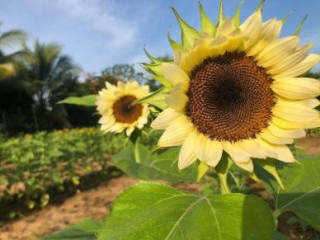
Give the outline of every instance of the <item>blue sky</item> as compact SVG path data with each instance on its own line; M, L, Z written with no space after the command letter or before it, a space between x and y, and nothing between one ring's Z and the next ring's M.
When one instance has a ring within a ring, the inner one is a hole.
M31 41L36 38L45 43L52 42L62 44L64 53L69 55L83 68L85 72L98 73L106 67L119 63L137 63L147 61L143 51L144 45L152 55L161 56L171 53L166 36L169 30L173 38L179 39L180 35L178 25L169 6L174 6L187 22L198 28L200 25L197 0L53 0L0 0L0 21L4 23L1 30L6 30L16 28L21 29L29 33ZM274 17L282 18L291 11L295 11L284 26L282 35L291 35L305 14L310 14L300 35L303 43L310 42L314 43L312 52L320 53L320 23L320 0L267 0L264 7L263 14L264 20ZM216 19L219 4L219 0L202 0L206 13L213 19ZM242 8L241 20L243 20L252 13L258 4L260 0L246 0ZM233 15L240 0L225 0L225 15Z

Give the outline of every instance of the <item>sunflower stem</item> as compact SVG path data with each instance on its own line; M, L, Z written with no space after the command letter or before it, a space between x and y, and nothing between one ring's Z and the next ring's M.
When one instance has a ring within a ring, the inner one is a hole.
M218 174L218 175L220 182L220 186L221 194L226 194L231 193L230 187L229 187L227 179L227 176L225 176L222 174Z
M228 156L228 155L224 153L221 160L215 169L218 175L219 180L220 182L220 186L221 194L226 194L231 193L231 191L228 182L228 175L231 165L232 167L232 162Z
M135 142L134 145L134 155L136 163L140 164L141 162L140 156L139 145L140 138L138 137Z

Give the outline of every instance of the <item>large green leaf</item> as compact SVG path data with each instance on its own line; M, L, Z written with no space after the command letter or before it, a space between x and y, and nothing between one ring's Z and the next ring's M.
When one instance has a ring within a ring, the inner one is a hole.
M141 183L132 187L117 199L113 206L110 217L106 219L104 226L98 234L98 240L220 240L268 240L273 239L274 229L274 222L271 211L265 202L257 197L240 194L232 194L208 196L200 196L187 193L164 185L152 183Z
M288 237L277 231L276 233L275 231L274 240L290 240Z
M63 100L58 103L62 104L70 104L86 106L95 106L96 104L97 99L97 95L86 95L88 96L78 97L70 97Z
M277 162L277 168L285 189L281 189L272 176L266 173L262 174L260 172L259 178L262 179L266 187L274 196L276 204L276 216L287 211L292 211L316 229L320 230L320 173L319 175L320 167L320 156L315 156L311 157L300 157L299 161L302 164L284 164L280 162Z
M58 232L52 235L43 238L40 240L93 240L97 239L96 235L102 226L102 223L91 219L86 219L64 230Z
M183 170L179 170L177 162L180 148L172 148L160 154L155 153L153 154L145 147L142 145L138 145L138 151L140 162L141 163L137 163L135 156L134 148L133 144L129 143L127 147L117 154L113 156L111 160L116 166L129 175L136 177L143 180L164 180L173 182L190 181L195 181L197 176L197 166L198 165L194 164L188 168Z

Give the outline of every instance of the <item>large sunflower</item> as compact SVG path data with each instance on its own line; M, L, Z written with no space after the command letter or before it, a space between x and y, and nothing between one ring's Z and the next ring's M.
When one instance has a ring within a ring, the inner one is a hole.
M141 129L147 123L148 119L149 110L146 104L141 104L131 105L136 100L142 98L148 95L149 91L149 86L140 86L136 81L124 83L119 81L116 87L106 81L106 88L100 91L97 101L97 110L102 116L99 121L101 125L101 130L105 132L114 132L119 133L125 131L129 137L136 127Z
M153 64L145 64L148 70L154 72L154 78L164 84L170 92L166 99L167 107L152 124L153 128L165 130L159 141L161 147L181 146L178 165L180 169L186 168L198 159L213 167L217 166L224 150L238 166L248 171L253 171L252 158L265 159L269 157L290 163L296 161L286 144L292 144L294 138L300 138L305 136L304 128L314 128L320 126L319 112L314 109L320 103L315 97L320 94L320 81L311 78L299 77L317 64L320 60L320 55L308 54L312 44L304 46L298 46L299 40L298 34L281 38L280 33L284 20L271 19L265 22L262 21L261 6L243 23L239 23L239 7L235 18L223 17L221 4L218 24L214 25L204 12L200 3L201 25L201 32L196 30L183 21L173 8L182 31L182 45L169 38L174 51L174 62L164 62L151 57Z

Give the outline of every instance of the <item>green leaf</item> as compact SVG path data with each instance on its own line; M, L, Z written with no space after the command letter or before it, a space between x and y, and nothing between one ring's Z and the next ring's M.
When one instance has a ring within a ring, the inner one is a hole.
M164 87L161 88L143 98L137 100L133 102L133 105L142 103L146 103L154 106L162 110L166 108L167 106L165 99L166 93L168 92L166 88Z
M200 196L191 194L172 188L168 186L154 183L141 183L132 187L119 197L114 204L112 210L111 215L106 220L102 229L98 235L98 240L210 240L214 239L229 240L269 240L273 238L274 230L274 222L271 211L265 202L257 197L240 194L236 194L205 196Z
M173 182L192 181L196 181L197 171L197 163L194 164L188 168L183 170L179 170L177 164L179 152L180 148L172 148L160 154L155 153L153 154L145 147L143 145L139 145L139 149L140 163L137 163L135 159L135 150L133 144L129 143L125 149L119 153L113 156L111 160L116 166L129 175L136 177L143 180L164 180Z
M285 164L278 161L276 164L277 169L284 186L284 190L281 189L274 178L269 174L257 172L258 176L263 182L268 190L273 194L276 202L276 210L275 215L277 216L286 211L291 211L298 215L302 219L316 229L320 230L320 176L319 172L320 166L320 156L315 156L311 157L301 157L298 159L301 164Z
M70 104L86 106L96 106L97 96L98 95L86 95L88 96L78 97L70 97L59 102L59 104Z
M52 235L43 238L40 240L93 240L97 239L96 235L102 226L102 223L99 222L91 219L86 219L64 230L58 232Z
M277 231L276 231L274 236L274 240L290 240L288 237Z
M192 47L195 40L196 39L200 36L198 31L191 26L186 23L179 15L177 11L172 7L171 7L176 17L181 29L181 36L183 49L184 48Z

